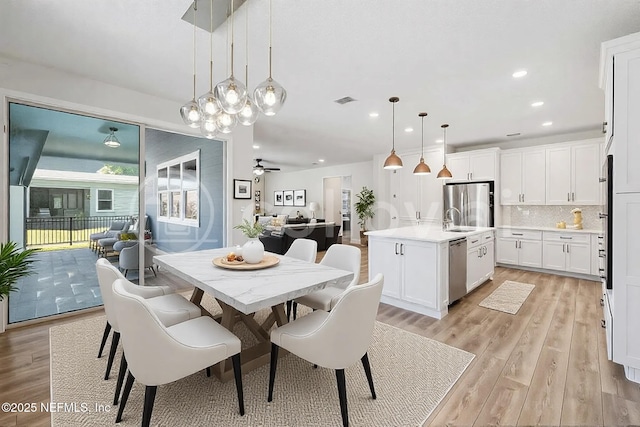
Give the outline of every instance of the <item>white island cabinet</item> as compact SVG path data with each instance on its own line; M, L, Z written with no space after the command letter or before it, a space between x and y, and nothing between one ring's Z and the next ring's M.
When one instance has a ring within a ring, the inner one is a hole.
M447 314L449 301L448 291L449 271L449 241L464 238L491 236L491 242L484 243L486 248L492 251L493 233L491 228L480 228L463 232L444 232L440 228L426 225L367 232L369 251L369 278L381 272L384 276L384 284L381 302L440 319ZM490 268L491 272L485 276L493 276L493 254L485 260L491 259L490 264L483 266L483 276Z

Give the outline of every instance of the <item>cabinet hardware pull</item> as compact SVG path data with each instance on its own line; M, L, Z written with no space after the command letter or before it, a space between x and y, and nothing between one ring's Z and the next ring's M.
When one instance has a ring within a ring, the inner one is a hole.
M567 244L567 253L570 253L570 246L571 245Z
M575 193L574 192L570 193L572 194L572 201L575 201Z
M486 239L490 239L493 237L491 236L485 236L485 241Z
M483 246L483 255L486 255L487 254L487 250L486 246Z
M478 248L478 258L481 258L482 256L482 252L481 248Z
M572 238L573 237L564 236L560 236L560 239L567 239L571 240Z
M567 200L568 202L571 201L570 197L570 193L567 193Z
M602 133L605 134L607 133L607 128L608 122L606 121L605 120L602 124Z
M604 238L604 236L598 236L598 239L603 240ZM601 214L600 214L598 215L603 215Z
M565 251L565 244L563 244L563 254Z
M395 243L395 253L396 255L400 254L398 252L398 243Z
M512 232L511 234L514 236L523 236L523 233L516 233Z
M400 243L400 255L404 255L404 244L402 243Z
M515 243L515 247L517 250L518 246L518 242L516 239Z
M604 268L599 268L599 272L604 272L605 271Z
M472 240L471 243L473 244L478 242L478 240Z
M602 328L606 328L606 321L603 319L601 319L601 326Z
M604 306L604 298L601 298L600 301L600 305L603 306Z
M606 213L598 213L599 220L600 219L602 219L607 218L608 214ZM598 236L599 239L603 239L603 236Z
M606 182L606 178L600 177L598 180L599 183L603 183Z
M518 247L521 249L521 246L522 242L520 241L518 241L519 245Z

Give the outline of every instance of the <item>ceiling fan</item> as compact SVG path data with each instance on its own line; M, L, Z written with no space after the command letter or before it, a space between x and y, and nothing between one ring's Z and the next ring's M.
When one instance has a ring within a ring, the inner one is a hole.
M280 171L280 168L278 168L264 167L260 162L264 161L262 160L264 159L256 158L256 163L253 168L253 174L259 176L265 173L266 172L276 171Z

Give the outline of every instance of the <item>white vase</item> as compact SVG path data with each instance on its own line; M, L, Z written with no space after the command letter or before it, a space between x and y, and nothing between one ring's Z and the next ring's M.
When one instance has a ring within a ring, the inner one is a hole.
M264 254L264 246L262 242L257 238L251 238L243 245L242 250L242 256L245 262L249 264L256 264L260 262L263 258Z

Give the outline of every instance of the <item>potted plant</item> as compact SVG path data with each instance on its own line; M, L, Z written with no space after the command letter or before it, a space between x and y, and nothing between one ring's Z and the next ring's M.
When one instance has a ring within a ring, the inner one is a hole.
M367 231L367 220L373 219L374 215L373 206L375 202L375 196L373 191L364 186L360 192L356 194L358 200L354 205L357 215L359 219L358 223L360 226L360 240L362 245L367 245L367 236L363 233Z
M33 273L31 264L35 261L32 256L36 249L31 249L21 250L14 241L0 244L0 301L3 301L6 296L11 292L16 290L15 283L22 277L28 276Z
M264 253L264 246L258 237L264 230L263 226L256 220L253 224L246 219L243 219L243 223L234 227L234 229L238 229L242 231L245 236L249 239L243 246L241 255L244 261L249 264L257 264L263 259Z

